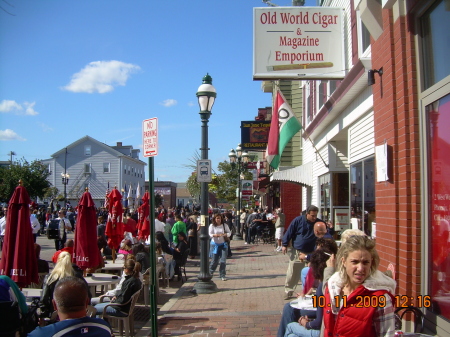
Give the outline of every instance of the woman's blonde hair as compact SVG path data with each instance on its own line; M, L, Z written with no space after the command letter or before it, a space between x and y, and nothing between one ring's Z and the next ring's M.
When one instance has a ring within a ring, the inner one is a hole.
M341 245L343 245L346 241L348 237L353 236L366 236L366 235L362 230L358 229L348 229L344 231L343 231L341 235Z
M48 284L61 279L64 277L71 276L75 276L75 272L72 266L72 257L70 253L66 252L61 252L58 256L57 262L54 268L50 274L47 281Z
M338 251L336 259L338 264L337 269L340 277L343 281L345 285L349 280L346 270L344 266L344 262L348 257L351 252L359 250L363 250L367 251L371 255L372 259L371 263L370 276L374 274L378 268L380 259L378 254L375 248L375 241L366 236L356 235L352 236L349 236L345 242L341 246Z

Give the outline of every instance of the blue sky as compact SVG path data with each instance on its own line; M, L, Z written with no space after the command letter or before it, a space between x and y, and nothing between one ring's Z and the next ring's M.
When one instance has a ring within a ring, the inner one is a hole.
M183 167L200 147L201 136L199 110L195 94L206 72L211 75L218 95L209 124L209 155L214 167L221 161L228 159L228 152L240 142L240 120L254 120L258 108L271 106L271 94L261 92L261 82L252 80L253 7L265 7L261 0L229 1L205 0L182 1L104 0L83 1L55 0L0 0L0 101L0 160L9 160L9 151L15 151L15 159L23 157L29 161L48 158L60 149L86 135L90 136L108 145L114 145L118 142L142 149L142 120L158 116L159 128L159 153L155 160L155 179L185 182L191 171ZM291 6L291 0L271 1L279 6ZM307 0L306 6L315 5L316 0Z

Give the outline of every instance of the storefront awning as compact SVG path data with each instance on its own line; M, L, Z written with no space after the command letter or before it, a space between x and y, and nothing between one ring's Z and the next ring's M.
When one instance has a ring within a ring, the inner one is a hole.
M273 181L281 181L298 183L304 185L313 186L313 162L309 162L309 163L289 169L277 171L273 173L270 180Z

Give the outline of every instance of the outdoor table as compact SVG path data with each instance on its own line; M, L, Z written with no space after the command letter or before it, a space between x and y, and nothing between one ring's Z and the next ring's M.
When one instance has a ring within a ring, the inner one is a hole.
M116 262L114 264L112 261L110 262L105 261L105 265L101 270L106 272L107 273L111 272L113 273L120 274L124 266L124 260L116 260Z
M114 275L102 273L94 273L88 275L90 276L86 276L85 279L91 290L92 297L93 296L95 296L96 292L96 286L105 286L106 290L112 289L112 286L120 282L120 277Z
M405 332L404 331L403 336L412 337L433 337L433 335L424 334L422 333L417 333Z
M43 290L42 289L34 288L23 288L22 291L26 299L26 303L29 307L31 305L33 297L34 298L40 298Z

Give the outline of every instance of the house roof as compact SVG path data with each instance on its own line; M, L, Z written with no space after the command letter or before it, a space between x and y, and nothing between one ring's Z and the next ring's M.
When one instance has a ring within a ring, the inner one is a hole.
M110 146L99 141L87 135L83 137L65 147L51 155L52 158L58 157L60 155L64 154L66 150L66 148L72 148L79 145L88 140L95 143L101 147L106 148L104 149L110 152L111 152L118 157L126 157L126 158L140 163L141 164L147 165L145 162L138 159L133 158L124 154Z

